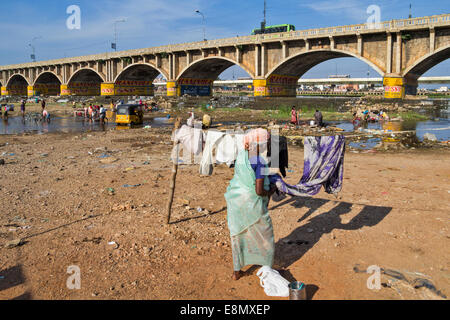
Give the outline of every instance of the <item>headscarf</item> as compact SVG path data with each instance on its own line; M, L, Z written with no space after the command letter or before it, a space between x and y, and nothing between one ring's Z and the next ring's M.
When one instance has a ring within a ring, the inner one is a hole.
M244 137L244 144L246 147L247 150L249 146L254 143L260 144L267 143L269 139L270 136L267 130L260 128L256 128L258 129L253 129L248 132Z

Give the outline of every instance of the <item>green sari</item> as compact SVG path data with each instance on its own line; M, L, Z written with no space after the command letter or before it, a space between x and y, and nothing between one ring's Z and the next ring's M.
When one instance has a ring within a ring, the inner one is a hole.
M235 165L235 174L229 185L225 194L225 198L227 202L227 215L228 225L230 232L232 248L234 270L237 271L248 265L259 265L272 267L274 256L274 247L275 249L273 230L271 219L268 213L268 197L262 197L257 195L255 189L256 180L255 173L250 164L247 150L239 152ZM264 180L264 188L269 191L269 180L267 175Z

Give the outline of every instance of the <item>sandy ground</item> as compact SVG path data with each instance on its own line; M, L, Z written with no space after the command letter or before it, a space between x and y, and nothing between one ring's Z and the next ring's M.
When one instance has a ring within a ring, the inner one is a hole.
M199 177L198 166L182 166L179 171L171 226L166 224L166 205L172 164L168 161L172 143L167 132L151 128L88 133L10 136L0 136L0 153L6 164L0 167L0 299L268 299L259 283L255 267L250 268L240 281L231 281L232 259L226 216L225 190L234 172L225 166L217 166L212 177ZM322 191L316 197L288 199L270 205L276 244L275 265L286 279L306 282L309 299L443 299L427 288L416 288L404 281L382 273L380 290L367 289L368 273L355 273L354 267L361 269L374 265L399 272L411 283L416 278L428 279L443 295L450 295L449 270L450 154L448 150L410 150L399 153L346 153L343 191L338 199ZM289 153L291 169L287 180L295 184L301 176L303 162L303 149L290 147ZM81 273L81 290L71 290L66 287L69 266L78 266ZM22 238L22 246L13 246L9 241ZM140 186L126 188L125 184ZM100 158L106 152L110 157Z

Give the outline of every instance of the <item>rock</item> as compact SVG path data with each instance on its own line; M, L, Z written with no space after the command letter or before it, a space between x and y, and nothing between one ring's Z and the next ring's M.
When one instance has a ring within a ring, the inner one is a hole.
M16 240L9 241L4 247L9 249L23 245L23 243L22 239L14 239Z
M107 151L107 147L100 147L98 148L97 148L92 152L97 153L101 153Z
M111 164L119 160L117 158L113 158L111 157L109 158L105 158L100 160L100 163L105 164Z

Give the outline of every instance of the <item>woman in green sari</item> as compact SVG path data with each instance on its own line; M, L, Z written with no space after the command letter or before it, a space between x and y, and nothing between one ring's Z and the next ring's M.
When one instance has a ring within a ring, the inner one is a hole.
M244 139L245 149L239 153L235 165L235 174L228 187L225 196L227 203L227 219L230 232L234 267L233 279L238 280L242 275L242 268L249 265L256 265L272 267L275 247L272 223L268 211L269 198L274 193L275 188L269 188L269 181L267 173L267 163L262 155L266 151L270 136L266 129L256 129L249 132Z

